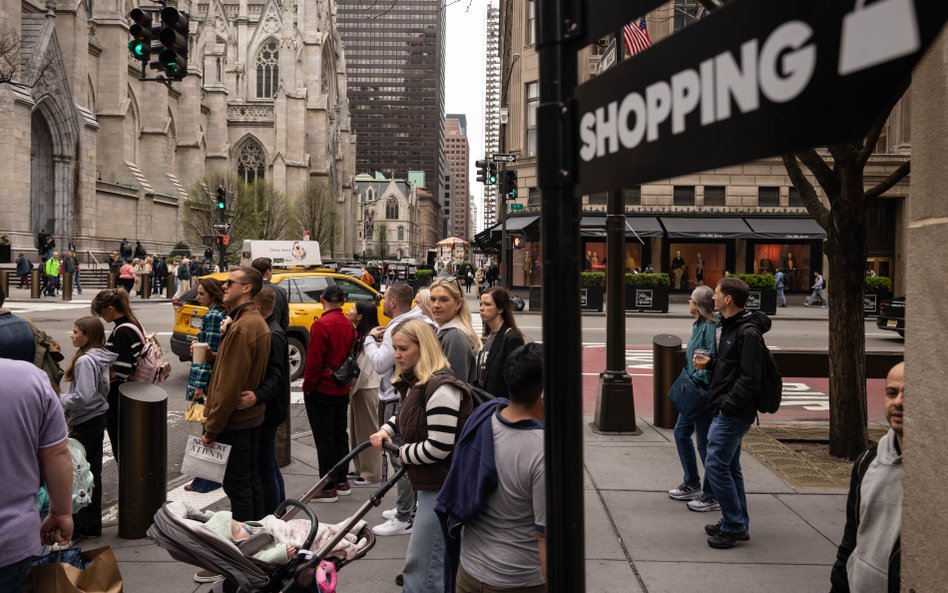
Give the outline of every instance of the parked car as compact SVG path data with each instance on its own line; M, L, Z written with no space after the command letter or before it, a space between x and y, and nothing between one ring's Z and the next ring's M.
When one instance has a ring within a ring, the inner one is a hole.
M905 333L905 296L895 298L883 301L880 306L880 312L877 318L877 327L885 330L896 331L900 336L904 337Z
M347 295L346 312L358 301L371 301L377 304L380 323L385 326L389 320L383 313L380 293L356 279L343 274L321 271L274 271L272 282L275 288L282 290L288 295L290 316L287 334L290 353L290 371L292 380L299 378L303 373L310 329L313 323L324 311L319 299L325 288L330 284L340 285ZM172 351L182 361L190 360L190 343L196 339L206 308L196 304L196 287L186 292L180 299L172 302L175 312L175 322L170 342ZM217 273L210 276L222 281L227 279L228 273Z

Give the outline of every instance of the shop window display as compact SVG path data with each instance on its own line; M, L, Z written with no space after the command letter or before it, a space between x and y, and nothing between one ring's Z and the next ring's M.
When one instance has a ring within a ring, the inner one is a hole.
M779 266L784 269L784 274L787 291L806 290L812 273L811 268L811 246L804 244L757 244L754 248L754 273L763 274L774 274Z
M606 266L607 244L604 242L586 242L585 247L584 271L606 271ZM639 243L625 243L624 269L626 273L641 272L644 265L642 261L642 245Z
M525 286L538 285L542 284L542 270L540 254L540 242L525 241L523 249L511 249L512 256L511 261L512 282L513 286Z
M716 286L717 282L725 275L726 249L725 244L705 243L671 243L669 247L669 276L673 289L689 290L701 285Z

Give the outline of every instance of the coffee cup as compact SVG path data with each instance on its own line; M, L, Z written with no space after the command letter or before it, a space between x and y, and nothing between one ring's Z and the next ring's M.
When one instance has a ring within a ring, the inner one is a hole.
M206 361L206 357L209 347L209 343L198 342L192 343L192 362L196 364L204 364Z
M693 359L695 367L700 370L705 370L710 361L710 354L709 350L705 349L696 349L694 353L694 357Z

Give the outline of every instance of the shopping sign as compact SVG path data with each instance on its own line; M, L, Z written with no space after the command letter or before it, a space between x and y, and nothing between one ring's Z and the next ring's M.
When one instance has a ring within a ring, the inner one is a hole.
M795 0L784 2L737 0L575 89L577 137L577 194L590 194L841 141L860 138L896 99L898 91L948 18L948 0Z

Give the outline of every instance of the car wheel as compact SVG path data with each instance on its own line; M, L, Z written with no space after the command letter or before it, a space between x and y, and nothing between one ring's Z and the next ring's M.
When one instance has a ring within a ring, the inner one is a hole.
M289 357L289 362L290 380L293 381L302 376L305 362L306 351L301 341L293 336L288 337Z

